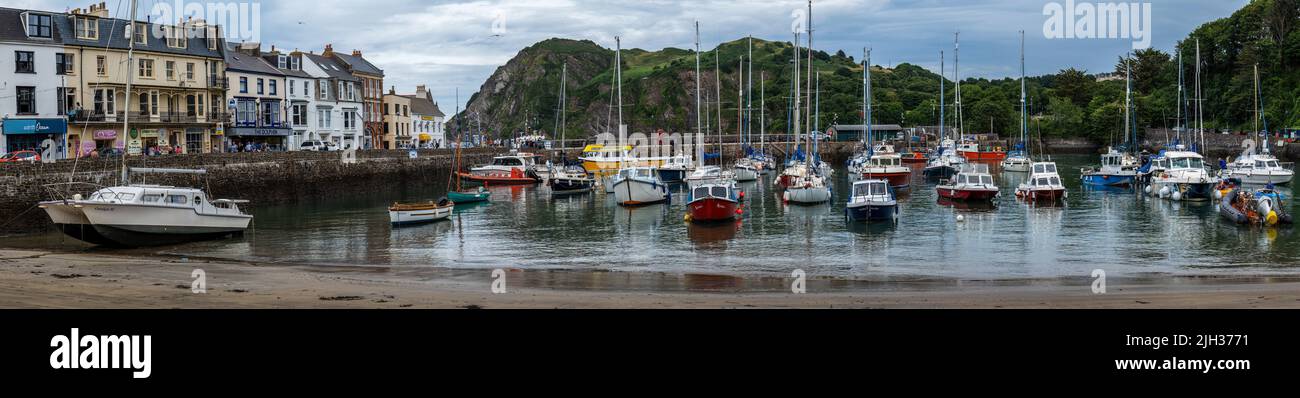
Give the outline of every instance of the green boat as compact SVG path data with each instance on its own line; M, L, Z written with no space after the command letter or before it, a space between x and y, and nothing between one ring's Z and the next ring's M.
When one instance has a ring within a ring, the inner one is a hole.
M492 193L481 186L477 191L463 192L455 192L457 191L448 192L447 196L452 201L458 204L463 204L488 201Z

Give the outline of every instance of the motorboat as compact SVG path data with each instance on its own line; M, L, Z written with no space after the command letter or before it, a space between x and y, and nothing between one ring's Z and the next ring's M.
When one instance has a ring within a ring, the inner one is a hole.
M1058 172L1056 162L1036 162L1031 165L1031 173L1028 179L1017 187L1015 193L1017 197L1025 201L1041 203L1053 203L1063 201L1069 195Z
M43 208L62 232L79 239L85 238L88 243L137 247L154 246L217 238L241 234L247 229L253 217L241 211L238 205L248 201L225 199L209 200L202 189L140 184L101 188L84 199L78 196L67 199L39 202L38 207ZM85 233L87 225L94 229L94 234Z
M621 169L612 179L612 188L617 204L625 206L640 206L668 201L670 197L667 184L662 181L653 167L633 167Z
M1145 179L1148 183L1144 190L1148 195L1175 200L1202 201L1211 199L1215 181L1205 167L1202 156L1198 153L1179 150L1163 152L1155 158L1138 170L1140 178Z
M900 212L898 203L889 182L883 179L856 180L852 185L845 211L847 219L851 221L897 221Z
M1139 165L1136 158L1132 154L1120 152L1112 148L1105 154L1101 155L1101 166L1097 168L1081 168L1081 179L1085 185L1104 187L1121 187L1134 185Z
M688 221L705 223L710 222L719 222L732 220L742 213L740 203L744 195L733 181L717 181L704 183L692 186L688 192L687 201L688 212L686 217Z
M936 187L936 191L940 197L954 200L969 201L991 201L999 195L999 188L994 182L987 164L969 164L964 166L962 170L951 178L940 182Z

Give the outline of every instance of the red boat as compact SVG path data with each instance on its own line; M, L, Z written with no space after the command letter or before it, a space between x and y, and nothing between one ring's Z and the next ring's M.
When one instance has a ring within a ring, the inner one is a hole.
M688 209L687 220L693 222L719 222L733 220L742 213L739 202L743 197L743 193L740 193L734 183L703 184L694 186L691 190L688 200Z
M990 201L998 195L999 189L988 172L988 164L968 164L957 174L950 179L942 182L935 187L939 197L956 200L971 201Z
M539 182L539 179L528 175L525 171L518 169L513 169L508 172L503 171L499 172L480 172L476 173L458 172L457 174L462 180L480 183L486 185L515 185L534 184Z
M958 153L969 161L1001 161L1006 158L1007 153L999 149L995 150L992 148L985 148L985 150L980 150L978 143L963 143L958 148Z
M925 163L929 160L924 153L920 152L913 152L901 154L901 159L903 163Z

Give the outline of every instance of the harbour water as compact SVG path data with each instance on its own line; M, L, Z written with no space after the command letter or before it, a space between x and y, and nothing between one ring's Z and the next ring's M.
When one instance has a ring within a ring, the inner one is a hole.
M846 223L842 211L850 182L841 167L834 176L834 204L807 207L783 205L770 175L757 182L740 184L746 193L745 216L737 223L718 226L699 226L684 222L684 187L674 187L673 203L625 209L601 192L552 199L546 186L494 187L491 203L459 206L449 222L398 228L389 226L386 206L394 202L436 199L443 194L444 186L395 187L381 191L347 192L294 204L254 208L255 225L244 237L141 250L157 253L257 261L333 265L604 270L788 276L797 268L810 275L855 278L944 277L991 279L1087 277L1093 269L1102 268L1110 275L1177 274L1264 274L1300 272L1300 238L1288 228L1264 229L1239 227L1221 220L1212 202L1174 202L1146 197L1129 190L1085 190L1079 182L1079 168L1097 162L1096 156L1056 156L1070 195L1061 207L1036 207L1016 201L1012 192L1026 175L992 170L1003 194L992 208L939 203L933 184L923 180L917 165L911 190L899 196L903 214L896 225ZM23 239L22 245L70 245L67 238L51 234ZM1280 188L1290 198L1290 188Z

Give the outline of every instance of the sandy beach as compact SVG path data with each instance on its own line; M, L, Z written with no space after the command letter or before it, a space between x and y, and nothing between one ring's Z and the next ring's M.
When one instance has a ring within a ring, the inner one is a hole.
M358 267L270 264L194 258L0 249L0 308L512 308L1300 308L1300 277L1219 277L1155 276L1132 279L1110 278L1106 294L1093 294L1088 279L975 281L943 279L860 280L808 278L806 294L791 294L789 278L653 273L520 270L505 270L505 293L493 294L491 269L460 270L441 268ZM194 269L203 269L207 293L193 293Z

